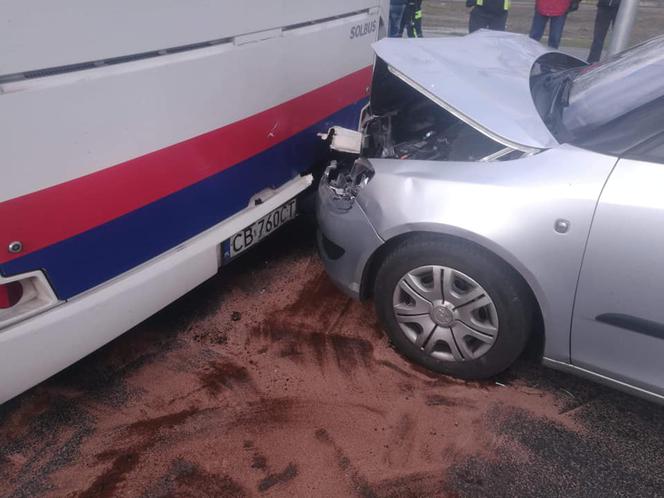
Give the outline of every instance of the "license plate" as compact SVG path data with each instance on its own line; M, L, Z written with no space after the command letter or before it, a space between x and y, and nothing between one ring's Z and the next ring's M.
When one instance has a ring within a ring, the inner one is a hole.
M233 235L227 242L224 253L227 258L232 258L245 251L275 231L284 224L293 219L296 215L296 199L292 199L271 212L251 225Z

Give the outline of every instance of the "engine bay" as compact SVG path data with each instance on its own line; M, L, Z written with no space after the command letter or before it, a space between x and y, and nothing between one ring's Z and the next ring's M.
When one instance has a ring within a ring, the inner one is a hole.
M477 161L501 161L522 157L525 152L508 147L490 138L450 112L442 106L390 72L384 61L378 59L375 67L370 105L364 110L359 132L336 127L321 136L329 145L332 153L330 165L325 173L326 181L335 192L336 197L351 205L359 190L373 173L370 163L370 159L383 159L468 162Z
M452 114L437 103L390 72L384 61L378 59L375 69L371 101L367 116L362 124L363 136L361 156L369 158L413 159L422 160L455 161L474 161L489 157L505 149L505 146L488 137Z
M476 161L506 148L456 118L433 102L425 100L417 100L405 103L403 107L384 115L372 116L365 125L361 156L369 158L411 159L441 161Z

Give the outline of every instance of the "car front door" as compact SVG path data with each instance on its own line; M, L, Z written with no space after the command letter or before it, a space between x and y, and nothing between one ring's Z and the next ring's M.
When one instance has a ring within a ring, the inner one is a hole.
M575 366L659 395L664 395L664 163L664 141L659 145L655 143L636 159L622 159L618 162L603 191L596 210L580 275L572 324L571 347L572 362Z

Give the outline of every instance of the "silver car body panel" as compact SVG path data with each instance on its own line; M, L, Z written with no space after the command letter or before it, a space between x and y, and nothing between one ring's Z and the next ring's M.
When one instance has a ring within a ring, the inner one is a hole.
M531 288L541 310L545 334L544 364L597 381L657 402L664 403L664 385L661 366L664 355L664 308L660 303L664 290L664 230L664 196L660 195L664 177L663 164L621 158L558 143L544 124L531 99L529 75L534 62L550 50L520 35L481 31L462 38L403 40L384 40L374 45L377 55L386 62L391 73L470 126L507 147L476 161L425 161L406 154L407 160L368 158L373 173L369 180L352 172L344 180L354 188L340 192L336 180L324 177L319 188L320 251L329 274L343 290L356 297L368 294L363 287L374 283L365 278L373 257L398 237L423 232L452 236L478 244L510 264ZM326 253L324 246L338 244L336 254ZM345 202L334 201L335 186ZM511 149L527 152L518 159Z
M578 287L573 321L571 349L573 365L664 395L664 308L662 301L664 290L664 197L661 192L664 181L664 165L629 159L620 159L601 196L594 219Z
M631 384L617 380L610 376L604 375L567 363L554 360L544 357L542 361L543 365L561 371L579 376L608 386L613 388L660 404L664 404L664 396L651 391L646 390Z
M507 146L527 152L557 146L557 142L543 122L532 100L529 81L530 72L535 61L544 54L555 51L546 47L524 35L484 30L462 37L428 38L402 40L386 38L373 45L376 54L388 64L391 72L459 118L493 139Z
M360 298L363 275L364 270L371 256L384 242L377 234L360 205L356 202L347 210L341 212L334 209L334 199L335 195L329 187L326 174L319 185L316 209L319 223L318 244L321 249L319 253L332 280L347 294L356 299ZM325 249L323 237L344 249L345 253L343 257L335 258L330 256Z
M565 145L536 155L509 161L487 163L477 162L456 162L408 161L371 159L376 175L359 194L357 201L380 237L385 240L407 233L420 231L451 235L477 243L506 261L523 276L533 291L542 311L546 334L545 356L565 363L570 361L570 331L575 291L593 216L601 191L617 160L611 157ZM553 228L558 219L569 221L570 229L566 234L559 233Z

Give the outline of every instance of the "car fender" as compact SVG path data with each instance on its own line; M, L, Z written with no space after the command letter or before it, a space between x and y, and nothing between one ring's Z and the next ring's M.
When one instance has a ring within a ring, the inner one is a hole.
M375 170L374 177L358 197L358 201L380 237L388 241L405 234L424 231L458 237L478 244L510 264L525 280L531 288L541 308L546 333L545 354L559 361L570 362L569 339L572 310L578 277L595 208L604 184L616 162L616 158L578 149L570 146L564 146L535 155L514 160L490 163L371 160ZM556 223L561 220L570 226L564 234L556 230Z

